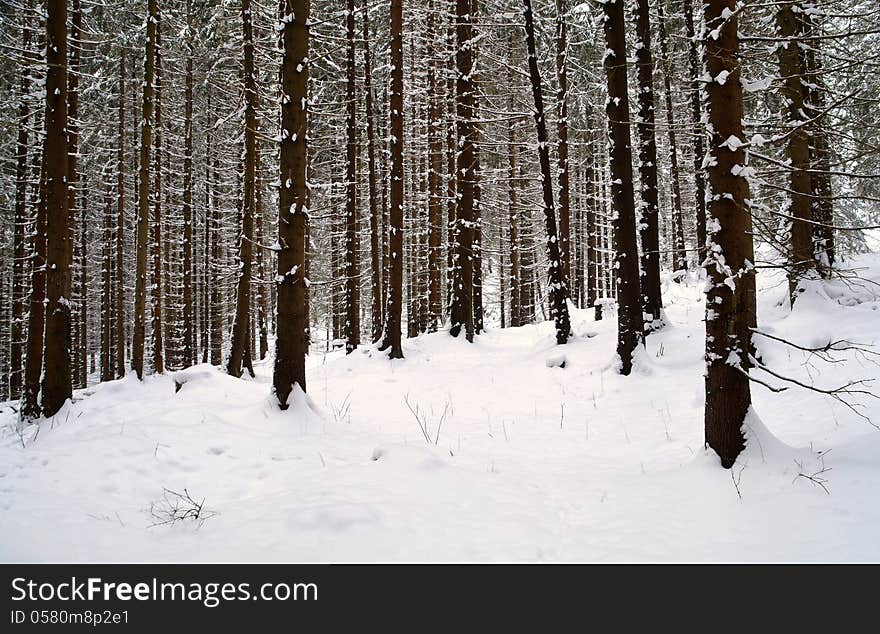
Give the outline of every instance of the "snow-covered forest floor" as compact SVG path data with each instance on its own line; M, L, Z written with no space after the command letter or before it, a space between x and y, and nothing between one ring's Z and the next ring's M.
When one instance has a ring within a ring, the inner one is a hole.
M471 345L440 332L404 342L405 360L392 362L367 345L348 357L339 351L309 357L309 398L282 414L270 405L271 361L258 365L256 381L234 379L207 365L193 368L177 394L172 375L150 377L140 385L133 376L76 392L73 405L17 434L12 403L0 403L0 561L144 561L629 560L880 560L880 431L838 401L793 385L779 394L753 382L754 414L748 422L748 447L732 470L722 469L716 457L703 449L703 283L694 276L684 285L663 281L669 327L651 336L634 376L620 377L614 371L615 319L593 322L592 311L574 311L574 340L563 348L553 345L552 324L490 330ZM759 329L809 348L844 338L880 352L880 256L866 254L845 264L863 279L812 282L790 314L783 275L775 271L759 275ZM880 378L880 357L855 351L834 353L836 364L763 337L755 337L764 362L780 374L830 389L854 380ZM201 519L160 526L165 488L205 501ZM880 423L880 400L855 395L864 415ZM753 376L776 387L787 384L759 370Z

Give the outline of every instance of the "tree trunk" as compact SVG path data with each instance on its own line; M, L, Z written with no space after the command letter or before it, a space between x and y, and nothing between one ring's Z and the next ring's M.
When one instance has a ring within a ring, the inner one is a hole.
M81 306L84 302L82 297L76 298L74 291L74 266L76 247L77 212L79 200L79 168L78 163L79 147L79 120L78 109L82 14L79 0L72 0L70 13L71 33L68 39L69 47L69 55L67 79L67 123L66 127L68 154L67 166L68 226L67 258L70 271L65 292L65 297ZM82 356L82 341L85 336L85 325L72 311L71 318L73 337L71 356L72 368L72 380L75 388L83 385L85 360Z
M614 265L618 302L618 337L617 352L620 359L620 374L629 375L632 369L632 357L637 348L644 343L644 324L639 288L639 268L634 203L629 108L628 104L625 32L622 1L603 3L605 19L603 23L606 47L604 66L608 89L606 108L609 128L611 184L615 257Z
M183 365L188 366L195 364L197 357L195 335L196 315L193 304L193 286L194 282L193 267L193 134L192 126L193 108L193 66L190 17L191 1L187 0L187 33L186 78L184 116L185 151L184 162L183 206L182 285L183 303L182 325L184 330L183 351Z
M118 101L118 125L116 215L115 250L116 263L114 324L116 344L116 378L122 378L125 374L125 288L124 277L125 197L125 81L126 77L125 56L125 49L121 47L120 54L120 67Z
M402 257L403 252L403 89L402 0L391 0L391 93L390 98L391 154L389 240L389 278L385 328L380 350L389 350L389 358L403 358L401 342L401 332L403 277Z
M662 0L658 5L658 24L661 52L661 63L664 85L668 142L670 157L670 169L672 196L673 254L673 271L683 271L687 269L687 260L684 237L680 182L673 106L667 42L666 22Z
M38 202L37 206L32 245L31 287L30 294L24 384L24 394L22 400L22 416L27 419L36 419L40 415L39 394L43 357L46 300L47 218L47 156L44 148L40 158Z
M45 87L46 94L45 137L44 141L46 192L46 288L44 369L41 384L41 406L44 417L54 416L72 395L70 355L71 335L71 305L68 291L71 287L69 197L68 187L67 100L67 1L51 1L46 4L47 72Z
M456 51L457 79L456 83L457 157L456 167L457 187L457 197L455 231L454 279L453 284L450 334L456 338L464 327L467 341L472 342L474 335L473 285L474 186L475 182L474 133L473 51L471 15L471 0L456 0L456 32L458 45Z
M112 358L112 341L113 335L111 298L112 294L112 281L111 246L113 242L111 238L114 228L112 186L108 170L105 168L102 179L105 190L105 210L103 222L101 243L102 247L102 281L101 304L101 353L100 382L110 381L113 377L111 368Z
M148 0L148 13L145 51L143 91L139 161L138 194L138 211L136 225L136 269L134 315L135 320L132 345L132 368L139 380L143 380L145 335L147 278L147 248L149 227L150 201L150 157L152 145L154 69L158 17L157 0Z
M638 112L637 129L639 141L639 172L641 188L640 193L640 212L638 222L642 250L640 280L644 315L649 322L646 326L646 332L661 326L660 320L662 304L660 274L658 205L658 189L655 108L653 81L653 57L651 49L651 26L648 0L636 0L636 58L638 85Z
M516 127L515 122L511 121L508 127L508 142L507 146L508 162L508 213L510 261L510 289L511 293L510 306L510 326L517 327L522 325L521 291L522 281L520 262L519 210L517 196L517 166ZM514 107L512 92L508 99L508 110L512 112ZM512 71L508 75L511 87L513 84Z
M364 71L365 110L367 134L368 174L370 229L371 279L371 342L375 343L382 337L382 257L380 240L379 195L377 184L377 171L374 124L369 24L369 11L366 5L363 7Z
M431 0L428 10L427 38L428 74L428 143L429 161L428 184L428 312L427 329L430 333L436 331L442 318L443 308L441 294L441 278L443 257L442 240L443 212L441 189L441 176L443 172L443 126L441 106L443 97L440 91L440 80L437 75L443 72L434 47L438 13L433 0Z
M253 222L255 198L256 142L257 120L257 100L254 61L254 49L251 4L250 0L241 0L241 12L243 29L244 53L243 65L244 75L244 98L245 106L244 127L243 188L241 224L241 233L239 237L239 264L236 299L236 308L232 331L231 349L227 364L227 372L232 376L241 377L243 365L253 378L254 374L251 362L249 340L251 311L250 306L253 246Z
M830 168L830 154L824 113L826 109L825 96L826 87L824 82L821 64L817 57L820 50L820 41L813 40L806 51L806 69L810 77L809 101L804 107L809 119L814 120L810 133L812 161L812 191L815 197L812 206L812 218L822 224L814 228L815 254L820 273L827 275L835 260L835 236L832 227L834 220L832 190ZM810 14L802 13L806 35L820 35L815 30Z
M360 343L360 271L359 252L357 178L358 139L357 130L357 107L355 53L355 25L354 0L347 0L346 24L347 28L347 86L346 90L347 116L346 175L345 279L345 325L346 353L352 353Z
M716 78L723 72L727 74L725 82L711 81L706 83L709 133L708 185L710 194L708 208L712 229L709 235L706 264L709 281L706 297L706 318L705 441L719 456L724 467L730 468L744 447L742 426L750 405L750 388L748 374L748 358L751 340L747 278L754 276L754 270L748 261L752 251L749 216L745 201L749 195L748 181L738 168L745 165L745 153L739 143L730 143L730 139L742 139L743 106L735 0L707 0L704 8L705 28L719 35L705 38L705 63L709 77Z
M548 141L544 111L540 76L537 61L531 0L524 0L524 12L529 69L534 103L534 115L537 131L539 160L541 168L545 224L547 235L547 253L549 261L548 277L550 289L550 317L555 321L556 338L557 344L565 344L571 335L570 321L567 303L567 287L562 273L560 248L558 238L553 196L553 182L550 165Z
M162 79L161 62L162 58L161 43L161 27L160 16L157 12L156 21L155 58L155 106L154 115L155 137L153 160L153 207L151 252L152 258L152 275L151 292L152 314L152 343L153 371L158 374L164 373L163 296L162 224L162 188L163 184L162 166L163 150L161 85Z
M447 0L447 12L448 24L446 36L446 97L445 102L447 110L446 127L446 182L447 186L446 199L446 248L447 254L446 277L446 305L451 313L453 301L453 291L456 274L456 225L455 221L457 204L456 147L457 136L456 107L456 28L455 12L456 0Z
M557 100L558 169L559 195L559 241L561 260L561 275L567 289L572 288L572 261L570 239L570 203L568 141L568 104L567 47L566 0L556 0L556 65L558 85Z
M268 348L267 311L265 293L265 269L263 249L264 239L264 226L262 188L262 180L260 164L260 154L258 150L255 156L255 205L256 227L256 243L258 247L256 251L257 281L256 289L257 319L259 334L259 359L262 360L267 356ZM308 276L308 268L305 275ZM306 315L308 311L306 306Z
M783 80L782 96L784 109L783 119L787 128L786 155L790 166L788 200L783 209L790 217L790 250L788 256L788 274L790 302L793 306L797 296L799 281L815 268L815 261L813 252L811 195L812 185L808 128L805 124L805 103L808 98L808 88L804 85L805 59L799 43L803 33L802 6L787 4L781 4L776 14L776 24L781 41L777 48L780 73Z
M31 67L29 63L21 69L16 152L15 195L15 210L14 214L11 310L9 386L9 399L20 397L23 382L22 363L27 276L25 268L26 253L27 197L29 127L31 114L29 104L30 80ZM26 22L22 30L22 51L30 62L31 28Z
M80 333L78 358L79 366L76 370L77 382L77 387L86 387L88 370L88 342L90 330L88 326L88 292L87 275L88 271L87 260L88 225L86 219L86 210L88 206L88 200L80 206L80 220L79 271L79 329Z
M277 332L273 387L281 409L286 410L289 406L289 396L296 385L304 393L306 389L304 337L308 316L305 312L304 296L305 292L305 226L308 210L305 206L308 186L306 182L307 146L308 61L309 29L308 25L310 5L309 0L284 0L284 15L279 26L283 54L280 75L282 97L281 104L279 219L278 225L280 250L277 255Z
M706 255L706 219L705 180L703 164L704 156L704 128L703 130L700 96L702 82L693 16L693 10L691 0L683 0L682 7L685 19L685 31L688 41L688 54L689 78L691 82L690 99L693 152L693 167L695 202L695 212L698 256L701 267Z

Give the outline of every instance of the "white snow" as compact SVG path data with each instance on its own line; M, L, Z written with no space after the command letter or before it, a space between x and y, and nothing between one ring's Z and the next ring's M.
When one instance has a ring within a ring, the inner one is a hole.
M731 471L721 468L717 456L703 449L704 282L691 272L680 285L664 278L665 328L651 335L631 377L615 374L616 318L611 300L604 301L606 319L595 323L592 310L573 311L574 340L563 348L554 344L553 323L487 332L470 345L443 332L405 341L403 361L391 361L371 347L362 354L314 353L308 359L308 397L296 397L290 411L280 412L271 404L271 360L256 364L257 380L237 380L206 364L176 375L153 376L140 383L132 376L83 390L59 414L16 433L12 403L0 403L0 561L333 561L442 560L689 561L880 560L880 432L837 401L793 386L778 395L753 383L754 409L746 421L747 448ZM760 330L811 347L846 338L872 348L880 337L880 256L861 256L847 265L872 281L809 281L790 314L784 277L776 270L759 275ZM830 364L767 338L755 337L764 362L780 373L824 387L880 376L880 367L868 356L841 351L844 363ZM150 505L163 496L163 488L188 492L215 515L198 524L151 527ZM880 401L858 396L863 414L880 421ZM785 385L764 372L754 376L776 387Z

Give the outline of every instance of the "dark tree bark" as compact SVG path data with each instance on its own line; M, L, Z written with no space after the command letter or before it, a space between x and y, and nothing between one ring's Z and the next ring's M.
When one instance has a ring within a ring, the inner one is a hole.
M706 265L709 282L706 298L707 311L706 316L705 441L719 456L724 467L730 468L744 447L742 425L751 404L748 365L751 336L750 325L752 311L747 279L754 277L754 269L748 262L752 252L751 226L745 201L749 195L748 183L737 167L745 165L745 153L740 144L730 144L730 138L742 139L743 108L738 35L734 0L707 0L704 10L706 29L719 35L705 38L705 64L709 77L716 78L723 72L728 74L725 82L706 82L709 131L708 146L711 159L708 163L709 206L712 230L709 234Z
M371 342L376 343L382 336L383 279L380 231L380 219L379 194L377 184L377 171L372 88L369 20L367 3L363 7L364 67L365 110L367 137L369 202L370 226L371 278Z
M355 23L354 0L347 0L346 24L347 30L347 87L346 91L347 113L346 176L345 271L345 317L344 332L347 353L355 351L360 343L360 272L359 251L357 177L358 140L357 129L357 107L355 54Z
M464 327L466 339L473 342L474 332L473 286L473 263L475 159L474 154L474 121L473 51L471 15L471 0L456 0L456 34L457 38L456 61L457 74L456 89L456 121L458 148L456 164L457 192L455 231L454 277L452 295L450 334L456 338Z
M390 151L391 155L389 237L389 273L388 296L384 332L380 350L389 350L389 358L404 358L401 343L401 331L403 280L403 118L403 89L402 0L391 0L391 65L390 124L391 140Z
M45 336L41 388L41 409L46 417L54 416L72 395L70 347L71 343L71 305L68 291L71 287L69 194L68 190L67 97L67 0L50 0L46 6L46 59L47 65L45 131L44 145L46 190L46 278Z
M241 233L239 237L239 268L238 272L235 315L232 330L231 347L226 369L231 376L240 377L242 373L242 367L246 367L250 376L254 376L251 360L249 340L251 313L250 305L253 251L253 222L255 199L255 176L256 162L257 100L254 61L254 49L251 4L250 0L241 0L241 13L243 29L243 59L245 112L244 120L243 192L241 222Z
M654 88L653 83L653 57L651 47L651 26L648 0L636 0L636 57L638 88L638 111L637 130L639 141L640 208L638 223L642 250L640 280L644 315L650 320L646 327L646 333L661 325L660 320L662 306L660 272L658 204L658 186Z
M812 184L808 128L805 124L805 104L809 97L809 90L803 81L805 74L805 59L800 43L803 33L802 7L798 4L783 3L777 10L776 22L780 43L777 47L780 73L783 80L782 94L784 110L783 119L787 128L786 137L786 155L790 166L788 191L788 199L784 209L790 217L790 249L788 255L788 276L790 301L793 306L797 296L799 281L815 268L816 263L813 252L812 200Z
M612 201L616 281L618 304L618 339L617 352L621 362L620 373L627 376L632 371L632 357L637 347L644 344L644 324L639 288L639 269L634 202L629 109L628 103L625 31L622 0L602 4L605 17L603 24L606 48L604 66L608 89L606 112L608 120L610 145L610 172Z
M566 343L571 334L570 321L567 303L567 288L562 273L560 248L557 236L557 229L553 195L553 180L550 166L548 140L544 111L540 76L537 61L531 0L524 0L524 13L529 70L534 104L534 115L537 131L539 161L541 168L545 224L547 235L547 251L549 262L548 279L551 293L550 302L551 307L550 316L555 323L557 345Z
M134 324L132 347L132 368L139 380L143 380L146 315L147 269L147 254L150 206L150 156L152 147L154 70L158 16L157 0L148 0L148 12L145 51L143 90L139 160L138 191L138 208L136 226L136 258Z
M305 206L307 194L306 172L307 156L308 53L310 0L283 0L284 15L279 26L283 56L280 74L281 92L281 120L279 214L278 228L280 249L277 255L277 328L275 364L273 379L274 392L282 410L289 408L289 397L296 385L304 393L306 389L304 335L308 319L305 309L305 227L308 211Z

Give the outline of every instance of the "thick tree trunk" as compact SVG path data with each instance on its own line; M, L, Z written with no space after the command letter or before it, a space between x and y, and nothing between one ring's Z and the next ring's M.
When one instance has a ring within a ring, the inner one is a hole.
M638 224L642 250L640 280L644 315L648 322L646 332L661 326L660 320L662 307L660 273L658 204L658 185L654 89L653 84L653 57L651 47L651 26L648 0L636 0L636 58L638 85L638 111L637 130L639 141L640 210Z
M275 364L273 378L274 393L282 410L289 408L289 397L295 386L305 393L306 388L304 335L308 319L305 309L305 227L308 211L305 206L308 186L306 182L307 148L307 132L309 20L310 0L283 0L284 15L279 26L283 55L280 74L281 90L281 120L279 214L278 228L280 249L277 255L277 328Z
M457 192L454 266L450 334L456 338L464 327L467 341L474 341L473 280L474 188L475 181L474 124L473 50L471 15L471 0L456 0L456 32L458 45L456 51L457 80L456 85L456 100L457 158L456 162Z
M150 205L150 157L152 145L154 74L156 42L156 33L158 18L157 0L148 0L148 12L145 51L143 90L139 160L138 191L138 208L136 226L136 261L134 315L134 328L132 346L132 368L139 380L143 380L146 325L147 258Z
M705 63L709 78L726 77L726 81L711 81L706 83L708 109L709 143L708 179L710 227L706 264L709 283L706 295L706 366L705 442L719 455L723 466L730 469L744 446L742 426L750 405L750 388L748 374L751 311L747 279L755 275L749 260L752 250L749 215L745 200L750 196L748 182L739 169L745 164L745 153L740 144L730 140L743 138L742 122L743 110L737 19L734 0L706 0L704 17L707 31L717 32L717 37L705 37Z
M557 345L566 343L571 334L570 321L567 303L567 286L562 274L560 249L558 237L553 196L553 180L550 165L548 141L544 111L540 76L537 61L531 0L524 0L524 13L529 70L534 104L534 115L537 131L539 161L541 169L545 224L547 235L547 252L549 263L548 279L550 288L550 318L554 320Z
M67 7L66 0L47 1L46 31L47 45L46 51L47 73L45 86L46 92L45 136L44 143L46 190L46 278L45 336L41 388L41 409L46 417L54 416L72 395L70 354L71 338L71 307L69 291L71 287L69 194L68 190L67 99Z
M401 333L403 278L403 91L402 0L391 0L391 79L390 112L391 154L389 236L389 273L388 296L385 327L380 350L389 350L390 358L403 358L401 342Z
M608 88L606 107L609 128L612 207L615 255L614 264L618 302L618 339L617 352L620 359L620 374L629 375L632 369L632 357L637 348L644 343L644 323L639 288L639 269L634 200L627 80L625 30L622 0L603 3L605 19L603 24L606 48L604 66Z

